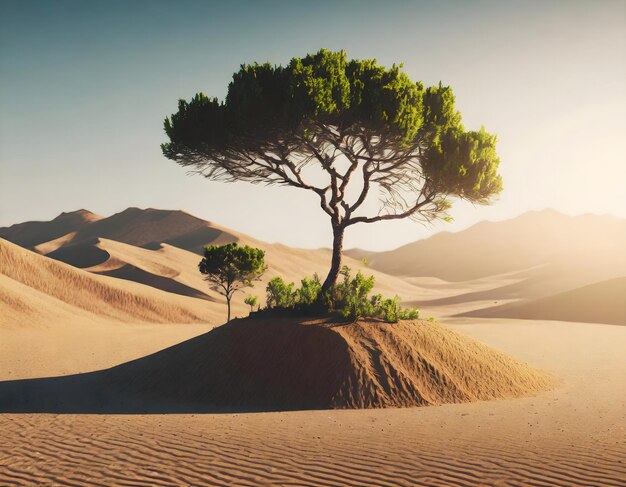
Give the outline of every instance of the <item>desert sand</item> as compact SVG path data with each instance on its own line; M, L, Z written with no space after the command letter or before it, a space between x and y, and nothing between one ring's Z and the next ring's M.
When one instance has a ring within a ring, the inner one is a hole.
M234 413L232 407L216 414L194 410L184 414L155 409L150 415L129 409L118 415L104 402L98 415L93 410L49 407L59 402L49 384L116 371L113 383L126 392L136 390L126 379L139 369L158 396L169 388L157 386L181 377L181 362L159 357L180 357L200 363L212 329L222 320L223 305L187 267L198 259L193 249L211 232L191 226L192 239L183 225L143 240L133 240L131 230L112 227L71 242L85 227L108 219L93 216L47 233L22 226L30 251L1 240L0 391L5 393L16 385L40 396L10 400L20 408L0 414L0 485L251 485L441 485L542 485L620 486L626 484L626 327L606 324L602 312L585 316L587 323L531 317L471 317L463 315L500 306L522 306L573 291L577 303L593 299L608 280L620 278L622 253L605 248L601 261L614 259L611 267L587 262L572 270L572 281L558 274L559 260L551 257L530 261L525 268L497 268L491 273L448 281L439 273L396 276L375 271L382 288L393 289L407 302L420 303L423 316L435 315L440 323L400 323L401 333L389 333L389 325L356 324L330 331L348 353L349 373L363 373L373 386L360 397L380 401L344 403L371 408ZM323 265L328 251L291 249L275 244L258 243L267 249L268 261L293 281ZM382 397L380 379L402 369L412 381L420 377L425 407L380 408L402 397L402 387L391 388L399 397ZM75 245L96 247L108 255L80 269L42 255ZM481 394L480 384L470 382L481 372L467 367L479 357L488 359L484 366L504 393L497 395ZM374 352L399 337L411 337L412 349L399 356L378 357ZM531 374L524 391L506 392L506 365ZM124 274L132 267L187 287L164 288L162 280L150 281L140 272ZM458 397L441 397L436 384L461 384ZM444 367L437 354L459 347L463 350L447 354L459 362ZM210 385L195 370L187 373L186 384ZM423 341L433 336L428 327L440 327L443 346ZM166 242L173 233L190 242L189 249ZM244 236L223 228L220 234L246 241ZM309 356L310 370L325 368ZM285 336L284 348L295 343ZM459 262L447 263L450 273ZM197 353L178 353L190 347ZM267 327L281 327L273 320ZM327 374L340 367L327 367Z

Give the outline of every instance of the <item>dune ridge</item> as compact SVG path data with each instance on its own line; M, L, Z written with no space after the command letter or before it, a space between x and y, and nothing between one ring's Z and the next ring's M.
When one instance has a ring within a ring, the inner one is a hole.
M50 221L32 221L15 224L9 227L0 228L0 237L27 248L31 248L39 244L62 237L73 232L87 224L103 219L103 217L84 209L71 212L62 213Z

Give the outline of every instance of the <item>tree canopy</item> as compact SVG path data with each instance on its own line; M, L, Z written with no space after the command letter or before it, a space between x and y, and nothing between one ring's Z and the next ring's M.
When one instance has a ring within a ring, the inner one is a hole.
M495 136L483 130L467 131L462 124L451 88L441 84L431 87L412 81L397 64L389 68L378 65L375 60L348 60L344 51L333 52L323 49L316 53L294 59L285 67L258 63L242 66L233 76L224 102L198 92L190 101L179 100L178 111L165 120L165 130L170 141L161 146L165 156L209 179L293 186L315 192L319 197L321 208L330 216L334 238L332 267L323 287L327 289L335 284L341 265L341 249L344 229L353 224L408 218L424 222L447 217L450 196L485 205L502 190ZM373 187L379 191L379 212L369 215L361 212ZM306 177L306 168L314 165L327 176L324 184L316 184ZM351 182L358 187L350 192Z
M259 280L267 268L264 262L264 251L247 246L240 246L236 243L230 243L222 246L209 246L205 248L204 258L200 262L198 266L200 271L218 292L226 297L228 311L227 318L230 322L231 310L231 299L233 294L244 287L251 287L253 281Z

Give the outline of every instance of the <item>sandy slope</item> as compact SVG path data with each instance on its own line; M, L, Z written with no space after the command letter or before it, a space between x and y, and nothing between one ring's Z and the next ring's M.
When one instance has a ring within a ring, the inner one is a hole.
M131 282L92 274L24 249L0 238L0 270L2 291L0 295L1 310L0 325L5 326L28 325L32 323L39 325L59 322L76 308L76 318L70 321L81 321L87 312L93 318L104 318L120 321L166 323L191 323L217 321L217 316L208 307L203 305L204 301L171 294Z
M554 320L560 321L593 322L620 325L626 325L626 276L596 283L552 296L520 303L518 302L472 311L465 314L467 316Z
M463 486L505 485L510 486L622 486L626 480L626 384L623 379L625 364L626 328L604 325L519 321L484 323L468 320L453 327L562 377L562 384L554 390L529 398L421 408L354 411L310 411L251 414L88 415L0 414L0 485L123 485L148 486L211 485L400 486L404 485Z

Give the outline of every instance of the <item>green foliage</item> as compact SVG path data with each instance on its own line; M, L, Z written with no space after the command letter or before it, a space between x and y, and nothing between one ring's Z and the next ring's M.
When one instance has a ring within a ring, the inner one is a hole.
M385 321L394 323L403 320L412 320L419 319L419 310L412 308L403 308L399 306L399 299L397 296L393 298L385 299L378 310L377 316L381 318Z
M201 273L206 275L210 280L217 279L219 283L232 283L239 282L247 287L251 286L252 281L257 280L265 272L266 268L264 261L265 251L245 245L240 247L237 243L230 243L222 246L209 246L205 248L204 257L199 264L199 269Z
M277 276L269 281L266 288L267 296L267 304L268 308L292 309L296 302L296 293L294 290L294 283L287 284L281 277Z
M359 270L354 278L351 277L351 269L344 265L340 273L343 277L343 281L338 284L335 289L337 309L341 312L342 316L347 319L352 320L362 317L374 315L375 303L373 299L369 298L369 294L373 288L375 280L373 275L366 279Z
M431 185L440 192L483 204L502 189L502 181L497 172L499 161L496 151L496 137L483 130L466 132L461 122L461 116L455 107L455 98L451 88L443 85L425 88L421 82L414 82L396 64L389 68L377 64L375 60L347 60L345 51L322 50L301 58L293 58L287 66L274 66L269 63L244 65L233 75L224 103L199 93L189 101L179 100L178 112L165 119L165 129L170 141L162 145L163 155L184 165L192 165L203 159L211 159L214 165L208 176L221 176L219 155L236 153L241 150L264 152L269 143L280 143L285 154L297 151L307 158L306 147L301 142L315 138L315 128L322 125L340 127L348 134L367 133L391 142L394 149L401 150L403 146L419 146L423 155L419 161ZM272 174L262 171L248 171L242 164L241 169L226 171L233 180L271 179Z
M209 246L205 248L204 257L198 265L199 270L212 285L215 290L226 297L228 308L228 320L230 320L230 301L233 294L244 287L251 287L253 281L259 280L267 268L264 262L265 251L245 245L240 247L237 243L231 243L221 246Z
M299 306L304 307L311 307L317 303L322 289L322 285L319 277L316 273L312 278L303 278L301 281L301 287L296 292L296 301Z
M350 267L343 266L341 273L343 277L342 281L336 285L332 293L322 294L322 286L318 276L301 279L301 288L294 290L294 283L286 284L281 277L275 277L267 284L267 307L272 309L295 310L303 313L316 312L337 312L346 320L355 320L362 317L379 318L385 321L394 323L400 320L419 319L419 312L415 309L407 309L400 307L400 297L385 298L380 294L370 295L375 282L374 275L366 278L360 271L352 278Z
M250 306L250 311L252 312L254 307L257 306L258 302L258 297L253 295L249 295L244 299L244 303Z

